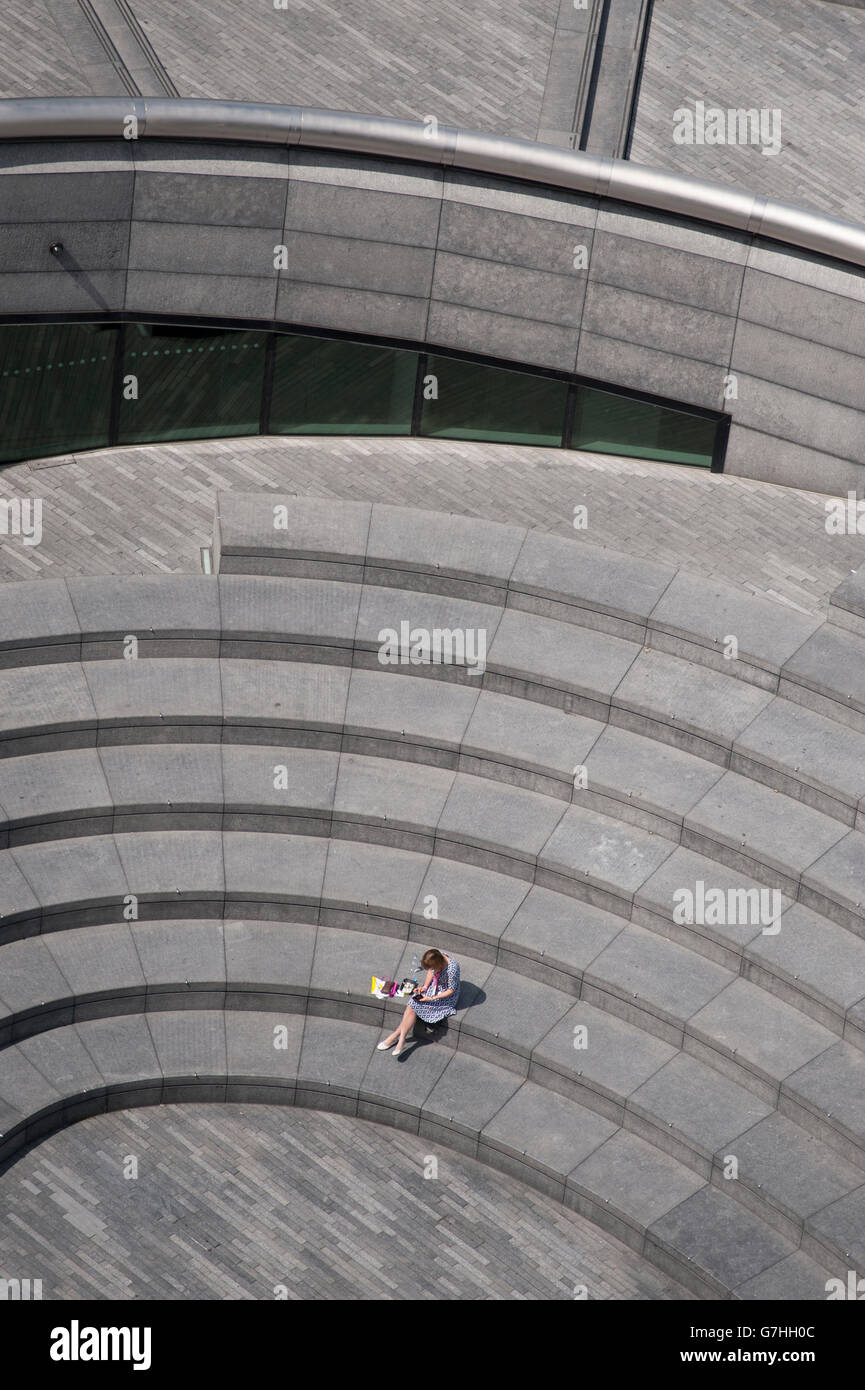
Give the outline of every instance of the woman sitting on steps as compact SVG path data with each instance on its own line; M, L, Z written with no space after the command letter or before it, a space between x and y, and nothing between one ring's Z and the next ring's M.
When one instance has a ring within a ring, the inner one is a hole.
M398 1043L392 1056L399 1057L404 1050L409 1033L418 1017L427 1024L437 1023L455 1013L460 991L460 968L457 959L431 948L424 953L421 963L427 971L425 980L419 991L409 1002L397 1029L378 1045L378 1050L386 1050Z

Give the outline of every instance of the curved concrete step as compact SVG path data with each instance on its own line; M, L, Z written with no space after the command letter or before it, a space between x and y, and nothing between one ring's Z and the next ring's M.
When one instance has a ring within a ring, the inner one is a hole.
M771 891L756 880L707 860L704 855L679 847L636 892L630 920L697 951L786 1001L862 1049L865 1016L858 997L863 978L862 938L825 916L779 896L780 917L766 930L757 920L767 921L773 909ZM694 907L686 921L670 906L683 893ZM747 913L739 910L743 895L752 904Z
M819 1223L823 1209L865 1188L865 1166L854 1166L771 1108L771 1097L762 1100L677 1053L677 1047L595 1004L604 993L586 979L581 1000L479 960L462 957L466 995L441 1042L563 1095L633 1131L698 1174L726 1189L730 1152L741 1166L731 1194L791 1239L812 1249L818 1258L846 1256ZM52 1029L91 1019L170 1010L255 1009L363 1022L380 1029L402 1013L399 1001L384 1004L365 992L371 970L400 978L423 942L304 924L203 920L117 923L21 941L0 950L0 1045L9 1046ZM781 1144L786 1162L777 1163Z
M865 636L865 570L860 565L858 569L851 572L849 576L842 581L829 597L829 622L847 631Z
M362 713L356 723L365 733L343 738L343 744L389 752L384 764L363 754L255 745L119 745L6 759L0 789L0 843L10 848L80 835L123 834L146 830L258 830L274 833L368 837L404 848L434 849L439 818L451 794L472 795L475 773L525 777L548 788L549 778L537 771L542 755L559 761L559 798L570 796L584 810L608 810L615 817L688 845L698 841L706 855L675 855L676 877L659 868L636 893L648 896L641 916L623 890L609 896L607 906L668 938L672 932L682 944L765 987L840 1035L850 1021L851 1040L862 1046L860 1002L865 1001L865 941L777 895L778 925L745 916L744 933L730 935L719 950L698 923L676 922L677 895L686 890L698 900L698 883L758 899L760 890L739 873L717 875L728 850L714 841L733 813L719 795L742 781L686 755L660 756L658 745L612 728L579 730L583 742L559 749L558 724L520 719L523 704L505 696L481 695L474 699L462 746L457 743L444 767L405 766L390 755L412 753L431 759L432 749L397 737L367 739ZM564 776L580 750L591 788L576 790ZM716 798L701 798L684 828L665 818L677 815L708 786ZM495 794L477 807L482 820L505 812L513 797L496 803ZM740 844L727 835L734 867L747 862ZM712 838L692 830L701 815L712 818ZM819 971L829 946L838 972ZM497 761L516 747L523 766ZM520 804L532 816L542 804L530 798ZM348 728L359 702L348 695ZM446 765L472 769L459 779ZM763 886L763 907L773 901ZM509 871L523 874L522 860ZM374 694L368 680L363 699Z
M379 698L379 681L359 679L349 694L340 752L259 744L122 744L13 757L3 761L0 787L0 846L79 833L141 827L132 822L149 814L176 814L178 828L219 828L222 812L256 811L275 828L290 828L291 817L325 816L359 806L354 784L376 779L379 803L391 784L398 795L404 778L413 779L419 803L428 794L430 825L436 823L439 787L452 786L455 774L486 779L609 815L678 843L689 826L686 814L694 807L696 819L709 791L739 784L716 767L693 757L661 749L650 740L553 711L528 709L514 698L479 694L461 709L462 739L455 727L449 749L424 740L441 733L447 703L433 699L431 717L424 721L426 702L414 712L403 700L392 716L416 727L384 727L390 701ZM575 784L576 768L584 769L587 785ZM724 796L707 804L712 812L725 804ZM275 786L278 768L283 766L285 786ZM392 678L387 695L399 700ZM378 729L366 722L377 716Z
M5 853L8 882L16 877L18 895L29 894L33 906L5 927L4 940L115 919L134 893L138 918L212 916L273 917L276 899L279 916L405 938L419 921L429 933L424 911L436 886L446 894L450 865L415 852L308 837L178 831L59 841ZM776 1106L855 1162L865 1148L865 1056L798 1011L700 957L635 926L626 926L587 963L579 983L583 999L638 1025L654 1037L693 1054L771 1108ZM821 1076L824 1094L836 1096L831 1111L815 1102L814 1076ZM435 933L446 947L464 948L439 922ZM445 866L444 883L429 876L432 865ZM526 909L530 917L541 905L534 900ZM497 958L487 946L487 963ZM598 923L589 921L590 938Z
M863 980L865 648L859 628L803 622L779 608L570 541L397 509L288 503L290 545L276 547L286 578L237 576L108 586L98 579L57 586L41 615L36 595L0 602L0 665L0 701L28 712L0 719L0 795L9 849L0 851L0 953L0 1025L18 1048L21 1031L92 1023L75 1010L145 1010L145 1019L217 1004L268 1006L267 976L238 981L211 965L214 934L192 924L186 940L152 977L128 958L103 991L87 986L83 946L60 964L53 948L71 950L85 922L113 921L137 884L142 920L125 931L171 935L171 920L249 915L256 940L277 917L316 937L315 964L329 973L321 988L277 970L280 1006L341 1025L369 1020L370 999L333 986L368 950L399 952L428 926L427 900L447 904L435 936L467 958L497 1003L476 999L451 1030L447 1047L622 1126L712 1185L693 1208L703 1235L729 1205L724 1167L731 1155L741 1164L733 1202L791 1245L778 1269L793 1289L807 1253L847 1260L861 1219L865 1148ZM479 629L488 641L481 665L381 667L383 628ZM764 931L753 917L670 910L683 889L747 893L753 882L780 894L780 931ZM578 1014L598 1036L628 1035L628 1045L583 1060L573 1046ZM285 792L271 782L276 754L288 770ZM143 660L116 659L132 637ZM753 1296L763 1287L759 1270L740 1285ZM740 650L731 662L720 649L733 634ZM690 1236L676 1213L676 1241Z
M732 1194L790 1238L813 1249L818 1258L844 1258L816 1220L822 1210L865 1186L865 1168L856 1168L737 1086L728 1086L700 1065L669 1077L677 1049L589 1002L598 992L585 987L582 1001L476 959L462 958L467 993L442 1042L564 1095L637 1133L720 1187L732 1147L742 1167ZM422 942L299 924L188 920L164 923L118 923L18 942L0 950L0 1044L7 1045L82 1020L185 1009L257 1009L370 1023L379 1030L403 1011L397 1001L384 1005L363 991L371 969L400 978ZM776 1137L780 1130L788 1161L778 1170ZM573 1048L577 1029L585 1029L585 1048ZM648 1096L648 1082L656 1079L657 1109ZM686 1099L695 1072L702 1082Z
M437 594L319 580L131 576L109 585L103 580L69 581L88 592L88 604L75 595L89 625L75 643L63 616L72 602L63 585L60 613L51 612L61 597L48 584L14 585L0 599L8 605L5 628L34 636L40 620L51 641L5 652L8 661L17 656L18 666L0 674L2 707L51 711L67 683L74 723L57 720L58 730L82 739L94 722L107 730L125 727L116 709L141 700L142 718L148 718L147 698L165 696L163 677L123 657L134 637L139 657L184 659L186 715L178 711L165 727L181 722L192 737L191 682L200 697L197 725L206 728L218 698L211 675L193 676L189 659L280 660L380 670L381 633L402 627L480 632L488 645L483 672L456 665L400 665L399 673L432 676L465 689L516 696L627 728L767 783L852 827L865 819L865 752L849 700L829 719L825 698L817 700L824 712L805 708L802 689L787 682L780 697L735 678L728 661L717 671L617 636L553 619ZM8 715L0 729L0 752L13 753L35 747L21 723ZM78 675L32 667L40 652L65 669L73 656L84 661ZM47 601L31 590L49 591ZM19 605L22 627L14 626ZM168 680L184 681L180 670Z
M177 768L168 767L173 757L142 749L130 756L113 747L36 762L25 756L6 761L2 789L6 819L0 831L12 845L49 835L125 826L125 817L170 816L174 824L221 825L222 805L230 803L234 824L252 829L282 808L285 828L309 828L309 811L319 818L335 805L343 819L376 822L376 813L366 814L362 794L368 790L377 806L384 807L392 793L397 812L379 811L381 840L387 820L391 844L399 831L456 843L461 837L439 821L443 799L479 798L479 809L500 831L489 837L490 850L520 863L538 853L563 818L565 797L574 803L568 824L580 821L597 809L662 839L696 848L714 860L760 876L794 900L804 896L806 871L832 849L855 856L861 834L846 831L830 818L750 784L740 774L718 774L695 759L662 757L651 743L617 731L605 730L593 745L594 729L577 729L581 741L567 748L567 760L588 746L588 788L552 778L555 795L545 795L551 779L537 772L538 743L554 741L559 728L524 721L520 762L506 762L511 733L519 740L519 702L480 697L467 731L468 754L453 746L442 767L425 766L433 750L422 744L420 765L343 752L341 789L329 797L326 749L318 760L276 748L253 754L214 748L177 754ZM303 730L298 721L316 688L314 683L267 691L302 741L318 744L322 720ZM412 751L410 739L397 744L395 729L391 739L366 742L366 733L350 734L354 746L390 753ZM290 755L301 785L291 783L288 796L272 796L276 771ZM488 770L540 782L544 792L490 782L483 776ZM303 805L304 775L317 779L310 808ZM512 840L513 808L520 808L517 840ZM135 725L124 731L124 742L143 726ZM345 716L350 719L359 708L356 700ZM472 768L454 775L446 766ZM373 685L360 694L374 700ZM167 720L155 725L161 737ZM783 807L784 832L777 825ZM257 780L250 767L257 757ZM240 807L252 807L244 820ZM341 703L345 687L334 694ZM186 776L200 779L190 787Z
M5 714L0 713L0 733L5 723L7 753L19 756L48 748L142 741L291 741L312 747L341 748L348 718L360 721L347 730L358 748L373 729L367 721L380 687L339 666L301 663L153 659L149 661L64 664L6 673ZM711 786L712 772L697 761L674 757L668 762L647 743L635 743L611 732L598 747L599 787L588 786L584 802L683 843L747 874L759 874L767 884L859 933L865 933L865 837L833 817L737 773L727 772ZM479 758L478 772L497 771L520 722L516 706L482 699L484 691L457 705L451 695L431 697L440 720L437 734L424 736L451 745L435 752L435 742L422 743L424 760L451 763L462 754L454 743L463 727L468 738L493 742L492 749L470 741L467 759ZM522 778L539 770L538 754L548 759L541 786L560 795L566 790L563 763L550 769L550 743L562 727L537 718L527 721L522 736L523 752L510 760ZM427 693L440 682L409 683L418 703L408 706L418 732L426 725ZM567 754L590 747L591 725L580 724ZM381 730L371 751L394 751L396 730ZM478 706L478 722L467 724L470 703ZM12 708L27 708L26 724ZM391 699L397 701L400 687L390 684ZM377 680L400 681L376 672ZM688 806L704 787L707 794Z
M671 822L656 836L659 814L647 812L648 797L688 801L703 788L709 768L678 755L667 768L637 736L605 729L587 757L593 791L576 790L564 783L576 803L571 814L564 801L443 768L326 750L242 745L121 745L8 759L3 764L1 841L13 849L68 838L169 830L255 831L365 840L485 866L595 901L601 906L702 954L732 972L745 974L839 1035L862 1043L860 1003L865 999L865 942L802 908L791 918L788 899L755 886L738 872L746 853L733 842L729 853L737 872L719 875L717 864L729 851L714 838L732 814L723 799L704 797L678 834L684 844L698 842L706 854L674 854L675 875L663 870L677 830ZM738 908L737 895L746 895L741 931L737 914L723 945L678 912L683 893L699 903L701 883L710 895L720 890ZM479 697L468 730L490 728L489 741L511 746L501 735L500 709L505 697ZM820 967L826 945L834 944L849 970L835 983ZM617 787L619 799L604 795L618 769L638 786L638 806ZM594 812L598 804L653 828L624 828ZM690 831L705 804L713 836ZM716 793L743 779L711 770ZM600 874L599 847L612 836L619 853L606 853L606 874ZM483 771L488 765L472 742L468 765ZM7 936L15 919L14 903L5 910ZM795 928L788 952L787 922Z
M740 656L735 665L740 678L776 689L783 665L821 624L818 620L673 568L580 541L476 518L383 504L352 503L268 493L218 492L215 525L215 558L220 574L301 575L415 589L495 603L598 628L710 664L724 660L718 651L728 633L739 635Z
M85 1116L133 1106L196 1100L299 1104L359 1115L455 1147L516 1176L580 1211L707 1297L744 1296L755 1282L778 1292L789 1288L791 1258L817 1298L824 1294L827 1269L810 1260L792 1242L719 1189L595 1112L461 1050L425 1048L406 1067L375 1051L378 1032L359 1023L270 1012L170 1011L76 1023L24 1041L0 1054L0 1162L11 1158L21 1147Z
M305 575L417 589L492 602L608 631L772 689L806 705L830 704L825 712L865 732L865 645L854 636L865 637L863 581L855 576L836 590L826 624L790 611L783 606L703 578L586 542L464 516L379 504L341 502L268 493L218 493L215 522L216 563L221 574ZM731 663L721 653L730 634L738 638L739 658ZM844 619L846 633L834 625Z

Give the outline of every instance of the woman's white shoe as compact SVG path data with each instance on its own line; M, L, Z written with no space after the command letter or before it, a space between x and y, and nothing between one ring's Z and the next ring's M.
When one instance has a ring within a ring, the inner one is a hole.
M400 1056L405 1049L407 1045L405 1042L401 1047L397 1047L394 1051L392 1055L396 1058Z
M377 1046L377 1050L387 1050L395 1044L393 1042L381 1041Z

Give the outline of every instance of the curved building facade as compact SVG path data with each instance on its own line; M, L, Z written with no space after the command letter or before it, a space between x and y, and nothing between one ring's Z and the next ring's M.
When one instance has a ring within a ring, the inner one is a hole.
M167 437L146 377L130 370L129 346L141 329L127 329L121 346L111 321L191 325L326 333L420 354L477 358L482 366L532 369L536 383L513 391L514 420L493 437L598 447L685 462L707 463L740 475L826 492L861 491L865 429L860 386L865 330L861 313L865 230L712 185L588 155L378 118L212 102L128 101L107 99L9 102L3 114L3 371L46 369L57 341L43 320L85 320L111 345L93 365L113 375L109 420L83 427L96 443ZM265 364L261 390L199 422L201 434L275 428L268 413ZM486 439L484 414L460 411L459 383L438 396L442 429ZM428 422L390 402L381 422L347 408L348 428L421 431ZM339 426L340 414L304 421L288 406L288 429ZM274 364L294 351L281 339L262 344ZM72 428L46 451L86 446ZM622 410L588 390L624 395ZM34 445L18 441L6 456L18 458Z

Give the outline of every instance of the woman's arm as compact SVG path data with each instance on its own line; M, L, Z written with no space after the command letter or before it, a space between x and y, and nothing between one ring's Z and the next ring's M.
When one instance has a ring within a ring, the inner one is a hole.
M420 997L423 1002L438 1002L452 996L455 992L455 988L450 988L444 991L432 994L422 993ZM428 982L424 987L424 991L426 991ZM434 972L429 972L431 976Z
M446 999L452 996L456 993L456 986L451 987L437 993L433 997L438 1001ZM454 972L458 971L458 967L448 966L447 977L449 979L454 977Z
M457 986L459 983L459 967L453 963L449 963L446 977L448 981L455 980L455 983L436 996L437 999L446 999L455 995Z

